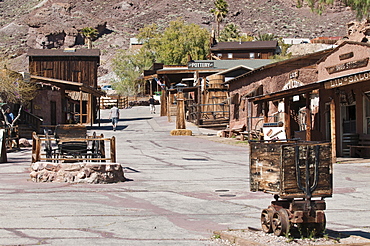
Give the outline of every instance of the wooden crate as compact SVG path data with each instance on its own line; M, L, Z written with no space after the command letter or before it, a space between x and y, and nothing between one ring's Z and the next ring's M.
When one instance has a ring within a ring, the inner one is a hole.
M306 198L307 194L311 197L332 197L332 179L331 143L307 142L250 142L250 191L262 191L268 193L279 195L280 198ZM308 191L312 190L312 192L305 192L306 184L306 165L308 168L308 173L309 187Z

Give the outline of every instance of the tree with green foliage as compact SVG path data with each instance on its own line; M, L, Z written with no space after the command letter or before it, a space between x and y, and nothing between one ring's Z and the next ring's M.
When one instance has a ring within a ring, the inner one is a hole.
M153 54L144 49L141 49L136 52L132 53L131 51L121 50L118 52L113 60L113 69L118 78L113 84L114 88L120 94L126 96L136 96L140 91L144 81L141 77L142 71L150 68L154 61Z
M87 43L88 49L92 49L92 41L97 37L98 33L99 32L95 29L91 27L86 27L81 30L81 33L85 39L85 40L86 45Z
M219 42L226 42L239 41L243 42L248 41L253 41L254 39L254 37L245 35L243 35L239 29L239 27L233 23L229 23L231 24L227 24L221 32L219 38Z
M214 15L216 23L217 23L217 35L220 36L220 24L226 16L228 13L228 3L224 0L217 0L214 2L215 8L210 10L210 12Z
M113 60L114 71L119 79L113 83L116 90L122 95L133 96L139 93L144 81L141 78L143 71L148 69L152 66L153 62L163 63L167 65L172 65L187 64L189 55L194 59L205 59L209 53L210 32L196 24L186 24L183 20L180 19L170 22L168 27L162 30L155 24L151 24L146 26L140 30L137 36L138 40L143 43L142 49L134 53L130 51L123 51L118 52Z
M196 24L186 24L183 20L179 19L170 22L168 27L164 31L160 32L158 26L153 24L145 27L139 31L138 39L143 42L143 48L149 53L153 54L156 62L163 63L167 65L172 65L187 64L189 54L194 59L200 60L201 59L205 59L209 53L210 32Z
M355 12L356 10L357 18L360 20L364 18L369 19L370 15L370 1L368 0L337 0L345 5L351 7ZM311 9L320 14L321 14L327 5L331 5L334 4L335 0L305 0L311 8Z
M278 39L276 38L278 37L273 34L269 33L263 33L265 34L258 33L258 34L255 38L255 40L260 41L270 41Z
M289 59L293 56L292 55L291 53L288 53L288 48L292 46L292 45L284 43L283 38L279 37L281 38L278 38L278 44L280 48L280 53L278 54L276 54L272 57L271 58L278 61Z

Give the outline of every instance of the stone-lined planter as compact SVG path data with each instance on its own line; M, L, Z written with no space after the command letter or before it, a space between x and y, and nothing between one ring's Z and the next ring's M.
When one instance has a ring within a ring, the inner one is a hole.
M125 181L124 173L121 165L117 163L93 163L89 162L67 163L36 162L31 164L31 170L30 176L32 181L37 182L57 182L80 183L110 183L121 182Z

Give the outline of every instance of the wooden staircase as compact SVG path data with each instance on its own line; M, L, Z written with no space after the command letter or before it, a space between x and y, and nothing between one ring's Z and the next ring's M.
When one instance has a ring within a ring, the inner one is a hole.
M18 125L19 129L19 134L20 138L32 138L32 134L33 132L40 133L41 127L43 120L35 115L32 114L26 111L22 110L20 120Z
M25 138L29 139L32 138L32 133L35 132L35 129L34 129L30 126L27 124L20 124L18 125L19 137L21 138Z

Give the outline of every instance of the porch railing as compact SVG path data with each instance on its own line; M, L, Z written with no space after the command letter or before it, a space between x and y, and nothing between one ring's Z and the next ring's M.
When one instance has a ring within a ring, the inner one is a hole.
M26 124L30 127L35 131L38 133L40 132L41 126L43 122L43 119L33 114L23 110L22 109L20 119L22 123Z

